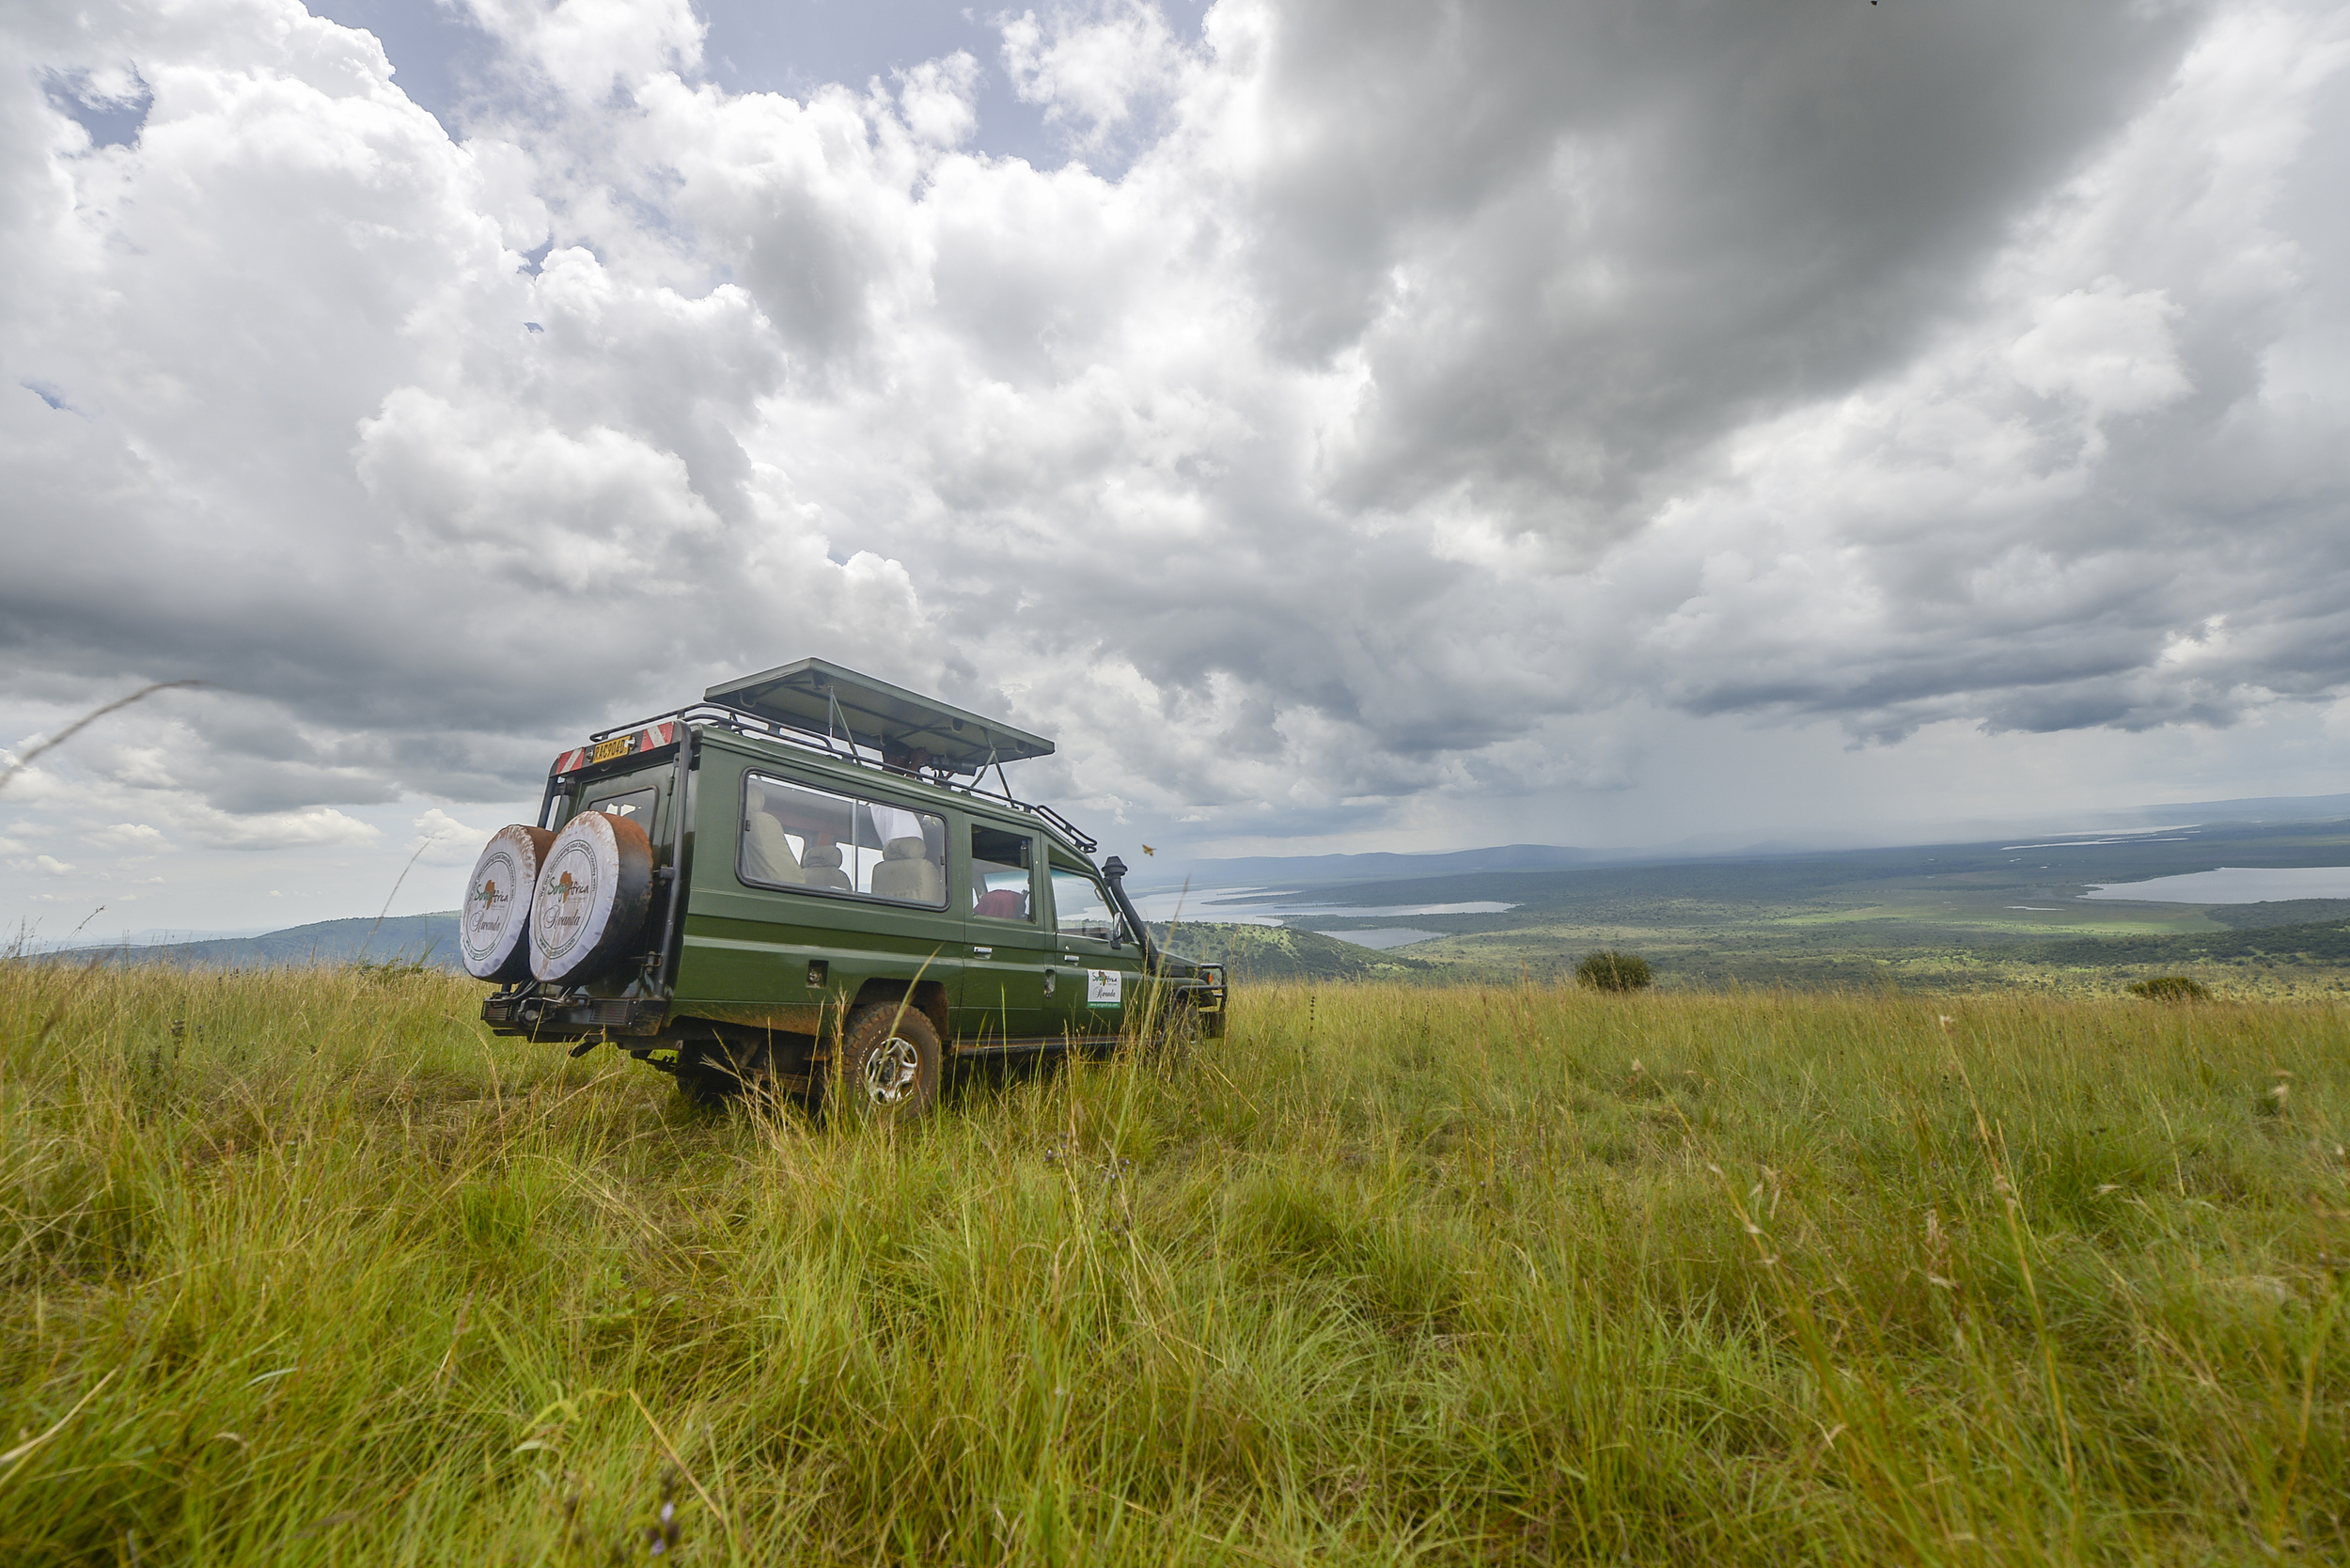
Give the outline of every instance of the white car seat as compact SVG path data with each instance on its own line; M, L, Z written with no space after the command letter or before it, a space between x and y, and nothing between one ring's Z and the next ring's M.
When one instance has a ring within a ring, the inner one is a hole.
M929 857L929 849L924 838L905 837L890 839L884 848L884 860L873 870L871 892L874 896L935 906L944 903L944 879L940 867Z

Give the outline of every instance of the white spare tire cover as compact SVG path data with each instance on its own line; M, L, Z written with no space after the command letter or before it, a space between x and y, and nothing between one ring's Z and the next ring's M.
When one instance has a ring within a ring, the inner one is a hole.
M644 829L634 823L591 810L573 819L556 834L541 866L535 891L527 936L531 973L541 981L582 984L606 972L617 961L638 950L650 901L651 850Z
M531 978L530 955L524 940L540 868L556 834L548 830L515 823L494 834L475 864L468 882L459 933L462 962L468 973L478 980L510 983Z

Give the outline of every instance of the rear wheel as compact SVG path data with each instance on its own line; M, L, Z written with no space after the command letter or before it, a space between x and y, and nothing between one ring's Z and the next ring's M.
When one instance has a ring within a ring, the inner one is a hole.
M940 1086L942 1055L937 1031L927 1015L910 1005L893 1001L864 1006L852 1013L824 1081L822 1097L825 1110L891 1120L914 1120L932 1110Z
M807 1036L777 1034L760 1038L699 1042L683 1046L672 1070L681 1093L701 1108L715 1110L738 1105L756 1106L773 1112L789 1101L805 1097L809 1088L809 1054L814 1042Z
M723 1109L757 1088L765 1075L764 1053L754 1053L713 1043L682 1047L673 1072L680 1092L697 1106L708 1110Z

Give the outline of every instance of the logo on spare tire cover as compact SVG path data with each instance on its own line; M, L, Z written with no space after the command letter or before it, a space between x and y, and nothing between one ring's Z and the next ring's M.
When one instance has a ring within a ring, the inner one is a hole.
M593 844L575 836L559 844L550 864L540 870L533 916L532 940L539 952L550 960L561 960L579 945L595 904L599 868Z
M461 936L466 954L479 962L495 953L515 913L515 889L524 881L519 864L511 853L494 845L476 872L477 886L471 888Z

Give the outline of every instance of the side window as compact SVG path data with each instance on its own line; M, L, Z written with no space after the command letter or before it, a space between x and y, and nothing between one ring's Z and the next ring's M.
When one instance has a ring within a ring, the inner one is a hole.
M974 823L971 830L972 916L1021 921L1032 921L1031 870L1034 863L1033 840L1025 835Z
M1109 940L1117 933L1116 917L1110 907L1104 888L1090 872L1075 869L1057 858L1052 865L1051 877L1058 929L1060 934Z
M752 773L745 777L738 874L744 883L772 886L801 887L945 908L944 869L945 820L937 815L851 797Z

